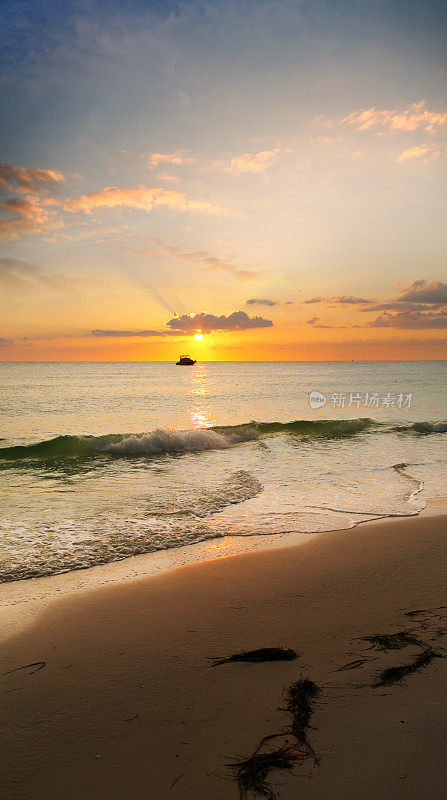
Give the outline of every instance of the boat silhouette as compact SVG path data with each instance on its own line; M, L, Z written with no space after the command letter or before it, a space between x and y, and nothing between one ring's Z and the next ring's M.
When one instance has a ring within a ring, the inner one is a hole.
M189 355L181 355L178 362L176 362L176 365L194 365L196 362L196 360L191 359Z

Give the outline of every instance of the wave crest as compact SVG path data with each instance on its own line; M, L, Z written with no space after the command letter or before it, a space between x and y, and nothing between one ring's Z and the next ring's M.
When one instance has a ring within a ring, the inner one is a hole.
M0 448L0 461L65 459L69 458L84 459L101 456L132 457L152 457L231 448L237 444L275 435L288 434L300 437L325 438L341 438L354 436L373 427L376 432L390 429L382 423L378 423L369 418L358 418L345 420L298 420L287 422L260 422L254 421L237 425L177 431L162 428L158 428L146 433L125 433L96 436L74 436L66 435L33 444ZM418 422L405 426L394 426L391 431L427 434L447 432L447 422Z
M242 441L246 441L257 438L255 431L249 432L234 433L226 436L212 429L202 429L187 431L175 431L164 429L156 429L150 433L139 435L130 435L118 442L109 444L104 447L104 451L124 456L174 454L189 452L196 452L217 449L227 449Z
M447 432L447 421L441 421L431 422L421 421L405 426L395 426L393 429L398 432L413 432L425 434L438 433L443 433Z

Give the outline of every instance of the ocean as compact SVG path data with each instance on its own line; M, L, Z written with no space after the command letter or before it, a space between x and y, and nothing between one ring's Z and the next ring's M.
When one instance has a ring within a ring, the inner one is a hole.
M258 536L293 532L308 533L349 528L369 519L418 514L428 500L446 496L446 363L436 362L204 362L188 368L165 362L49 363L0 363L1 406L0 455L1 497L0 542L0 581L4 582L59 573L224 536Z

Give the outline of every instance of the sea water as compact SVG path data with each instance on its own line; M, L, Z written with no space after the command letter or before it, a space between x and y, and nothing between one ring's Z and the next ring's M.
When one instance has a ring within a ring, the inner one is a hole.
M306 533L344 529L370 519L418 514L429 498L446 497L446 366L440 362L204 362L188 368L165 362L85 363L0 363L0 470L1 492L0 547L0 581L8 581L58 573L223 536L255 536L293 532Z

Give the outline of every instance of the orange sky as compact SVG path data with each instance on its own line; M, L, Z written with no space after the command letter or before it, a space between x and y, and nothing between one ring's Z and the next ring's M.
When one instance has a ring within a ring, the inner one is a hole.
M202 360L266 360L437 359L446 357L447 304L446 248L447 96L445 88L446 50L442 32L442 4L429 0L430 9L390 0L365 10L364 4L276 0L206 1L206 15L201 3L133 3L124 14L120 4L111 0L106 15L94 4L63 14L63 6L50 0L31 15L24 26L16 3L5 2L8 57L0 90L0 104L9 110L0 134L0 284L1 299L0 360L174 360L183 350ZM193 342L194 331L206 333L203 343Z

